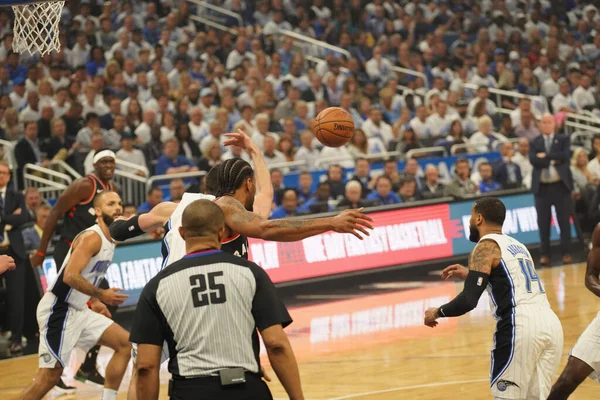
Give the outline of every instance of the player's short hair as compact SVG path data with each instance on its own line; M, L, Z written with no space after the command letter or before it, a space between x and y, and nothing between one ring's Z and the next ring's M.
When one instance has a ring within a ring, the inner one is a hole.
M495 225L502 226L505 220L506 214L506 210L505 206L501 200L495 197L484 197L475 201L474 210L478 213L482 215L485 221L489 224Z
M191 203L184 209L182 216L182 227L186 237L208 237L218 235L219 230L224 226L225 222L224 214L220 207L213 202L202 198Z
M96 207L100 207L101 204L104 198L105 197L110 193L119 194L115 191L109 190L104 190L95 196L93 203L93 206Z
M220 163L211 168L207 174L205 178L205 194L210 194L214 195L217 191L218 185L218 176L219 170L224 164Z

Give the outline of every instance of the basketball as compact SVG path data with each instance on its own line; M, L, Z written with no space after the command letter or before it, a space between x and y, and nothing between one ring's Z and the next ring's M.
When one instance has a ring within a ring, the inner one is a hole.
M313 130L316 137L324 146L331 147L340 147L346 144L352 137L354 133L354 123L350 114L342 108L336 107L331 107L323 110L316 116Z

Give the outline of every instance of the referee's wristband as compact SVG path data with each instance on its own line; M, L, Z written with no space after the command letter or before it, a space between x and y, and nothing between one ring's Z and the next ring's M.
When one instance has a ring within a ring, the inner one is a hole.
M38 249L39 250L36 250L35 254L40 257L45 257L46 255L45 253Z

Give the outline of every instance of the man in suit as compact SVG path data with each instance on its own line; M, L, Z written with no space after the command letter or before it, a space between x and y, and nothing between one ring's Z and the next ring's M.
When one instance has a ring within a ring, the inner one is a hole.
M360 183L361 187L361 198L365 198L367 194L371 193L371 189L374 185L375 181L370 175L370 164L368 160L364 158L358 158L355 163L355 175L350 179ZM347 185L345 189L347 192Z
M47 165L48 160L42 160L41 152L37 138L38 132L37 122L33 121L24 122L24 136L15 146L15 156L18 166L18 188L23 190L24 186L23 178L24 166L29 163L43 166Z
M0 254L11 256L15 261L16 269L6 272L3 276L6 281L7 293L7 309L9 313L9 321L8 325L12 333L10 349L11 355L17 356L22 354L22 338L24 322L24 315L26 271L26 253L20 228L30 220L22 193L8 188L7 186L10 180L10 170L6 162L0 160ZM32 126L37 127L34 122Z
M439 172L436 166L432 164L428 164L425 168L424 175L425 173L425 179L423 180L422 189L421 193L424 199L429 199L440 198L444 196L444 192L445 188L444 184L440 182L439 176Z
M539 128L542 134L534 139L531 143L529 156L534 169L532 175L532 190L534 194L537 213L541 244L541 265L550 265L550 241L551 207L555 206L560 232L560 243L563 264L572 262L570 251L571 232L570 227L570 218L572 211L571 193L574 187L573 180L569 164L570 158L570 140L568 136L555 133L556 123L553 115L547 114L541 118Z

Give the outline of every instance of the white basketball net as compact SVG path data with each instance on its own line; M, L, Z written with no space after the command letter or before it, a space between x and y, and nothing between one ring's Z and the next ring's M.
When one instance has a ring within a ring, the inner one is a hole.
M18 53L22 53L26 51L33 55L39 52L42 56L51 52L60 50L59 32L60 22L64 1L57 1L13 6L12 7L15 14L13 50Z

